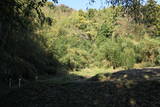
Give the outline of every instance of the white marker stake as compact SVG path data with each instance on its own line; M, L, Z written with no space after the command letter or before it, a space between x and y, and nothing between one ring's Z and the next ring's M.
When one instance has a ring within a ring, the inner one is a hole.
M12 85L12 80L13 79L9 78L9 86L11 89Z
M38 80L38 76L35 76L35 80L37 81Z
M21 86L21 80L23 79L19 78L19 84L18 82L19 89Z

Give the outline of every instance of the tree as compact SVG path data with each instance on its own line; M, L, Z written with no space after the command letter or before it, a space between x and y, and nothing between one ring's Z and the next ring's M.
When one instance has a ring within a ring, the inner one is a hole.
M148 0L146 4L143 8L143 23L147 26L148 30L148 31L150 34L151 35L158 36L159 35L159 31L160 19L160 9L158 5L155 0Z
M148 24L149 25L155 25L157 21L157 19L159 14L158 13L159 11L158 6L155 0L148 0L146 5L144 7L144 14L143 12L144 16L144 23Z
M32 26L34 21L33 21L36 16L34 13L36 12L38 16L40 21L43 23L44 19L44 15L41 11L40 7L44 5L45 1L35 0L37 1L29 0L1 0L0 3L0 25L4 27L1 27L0 32L1 33L0 42L1 43L0 45L1 49L6 43L7 39L9 39L9 36L13 33L17 31L22 30L23 27L23 30L33 30Z
M45 54L43 50L39 45L39 44L36 40L40 39L34 32L37 28L41 26L46 20L45 16L41 10L41 7L48 1L46 0L1 0L0 3L0 52L1 50L0 57L0 76L5 75L5 77L9 75L11 75L15 77L13 78L24 77L31 77L26 75L34 74L33 75L33 77L35 73L37 74L38 69L41 68L47 68L46 66L54 63L51 61L49 61L47 54Z
M131 16L136 22L139 22L142 15L141 13L142 11L142 3L145 1L143 0L104 0L106 3L107 4L111 5L113 7L117 6L121 6L124 14ZM88 2L92 2L93 3L97 1L95 0L91 0Z
M46 0L1 0L0 3L0 26L4 26L3 27L3 28L1 27L0 31L1 35L4 35L1 33L11 32L8 30L14 29L14 30L18 28L23 27L26 29L28 29L28 24L31 24L34 19L36 15L35 15L36 13L41 23L43 23L45 19L44 15L41 10L41 7L48 1ZM57 0L53 0L51 1L58 2ZM32 28L29 27L30 31ZM3 38L2 36L0 37Z

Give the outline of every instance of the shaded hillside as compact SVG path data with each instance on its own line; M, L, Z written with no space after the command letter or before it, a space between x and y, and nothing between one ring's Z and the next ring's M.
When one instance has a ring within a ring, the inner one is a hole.
M37 29L41 29L40 28L43 24L44 23L48 21L41 10L42 6L44 5L46 1L40 0L32 1L34 0L1 0L0 3L0 56L0 81L2 81L8 83L9 79L17 81L20 78L24 80L35 80L35 77L40 75L49 74L55 74L57 70L57 68L61 65L57 59L49 54L49 53L45 51L43 39L43 37L42 37L36 33Z

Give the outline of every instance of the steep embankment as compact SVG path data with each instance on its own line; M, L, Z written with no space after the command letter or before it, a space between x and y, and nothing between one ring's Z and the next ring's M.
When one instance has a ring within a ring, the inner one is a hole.
M31 84L19 89L16 89L12 91L11 92L0 99L0 106L3 107L67 107L65 106L72 107L159 107L160 105L160 83L158 79L160 70L158 69L146 69L144 70L134 70L124 71L118 72L112 75L111 80L103 80L103 82L97 81L96 81L95 77L91 78L90 80L91 81L69 83L61 84L41 84L35 83ZM113 78L114 76L114 80L113 82ZM141 77L143 76L144 78ZM142 78L140 79L137 78Z

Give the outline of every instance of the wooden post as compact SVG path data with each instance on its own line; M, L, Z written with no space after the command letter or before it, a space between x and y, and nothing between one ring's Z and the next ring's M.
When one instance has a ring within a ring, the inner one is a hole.
M9 78L9 86L11 89L12 85L12 78Z
M38 79L38 75L36 75L35 78L36 82Z
M2 28L2 23L0 21L0 34L1 36Z
M23 79L19 78L18 82L18 86L20 89L21 85L21 80Z

